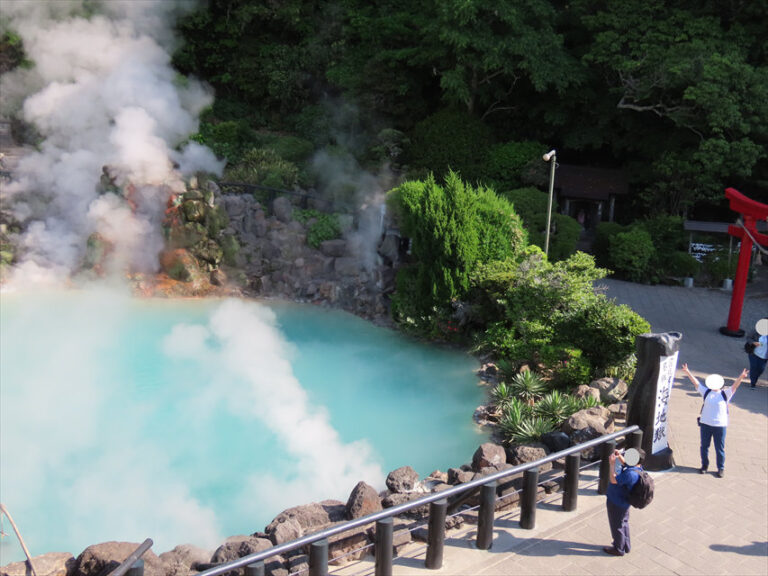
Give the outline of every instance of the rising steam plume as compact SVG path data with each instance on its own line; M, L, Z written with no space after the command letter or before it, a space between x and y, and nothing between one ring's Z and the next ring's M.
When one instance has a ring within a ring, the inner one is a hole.
M113 245L115 268L149 272L157 269L157 255L162 248L161 219L169 194L184 190L183 177L197 170L221 172L222 166L210 151L193 142L177 149L187 136L197 130L199 112L213 101L211 92L194 79L180 79L169 63L174 41L170 26L174 18L196 7L196 2L164 0L112 0L101 2L82 0L54 0L48 1L2 0L2 17L10 28L20 35L32 67L13 71L0 78L0 110L5 115L17 113L37 130L40 140L35 151L22 159L15 173L17 181L2 189L3 206L11 209L26 231L21 241L21 262L10 284L62 280L82 265L88 235L96 232ZM99 194L98 188L103 166L111 166L118 186L132 188L132 207L113 193Z

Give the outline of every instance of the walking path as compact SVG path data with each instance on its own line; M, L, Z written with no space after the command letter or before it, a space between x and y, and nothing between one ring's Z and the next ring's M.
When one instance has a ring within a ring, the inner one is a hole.
M721 335L717 329L727 322L731 294L717 289L647 286L612 280L602 281L607 295L632 308L651 322L652 332L682 332L677 375L670 404L670 441L676 465L670 470L654 474L656 481L655 499L647 509L631 511L632 552L624 557L607 556L601 549L611 541L603 496L598 496L594 487L580 490L577 512L560 511L560 496L537 507L536 528L528 531L518 527L519 510L496 518L494 543L490 551L477 550L474 543L475 526L449 532L441 570L427 570L424 566L425 549L395 560L394 574L481 575L566 575L664 575L668 574L689 575L768 575L768 381L765 373L756 390L750 390L748 380L733 398L726 444L726 471L724 479L699 474L699 429L696 422L702 400L679 368L685 362L700 380L713 371L722 374L728 386L748 363L742 340ZM768 315L768 278L749 286L740 326L750 333L758 319ZM358 571L349 566L343 574L371 573L360 565ZM710 460L714 463L714 449L710 448Z

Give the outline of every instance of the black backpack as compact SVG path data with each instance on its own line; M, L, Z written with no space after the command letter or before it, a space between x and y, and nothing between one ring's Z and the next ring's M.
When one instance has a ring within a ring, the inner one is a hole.
M631 506L640 509L645 507L652 502L654 495L654 482L652 477L643 469L639 467L638 471L638 480L633 486L628 496L628 500Z

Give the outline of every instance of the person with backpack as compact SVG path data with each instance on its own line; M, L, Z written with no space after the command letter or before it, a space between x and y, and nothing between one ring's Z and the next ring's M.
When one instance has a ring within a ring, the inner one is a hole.
M630 448L622 455L618 449L609 457L610 466L609 483L606 493L606 505L610 529L613 541L611 546L604 547L603 551L607 554L615 556L622 556L630 552L631 547L629 526L630 496L642 472L641 465L645 457L644 450ZM619 474L616 473L616 462L617 458L621 463L621 470Z
M709 463L709 444L714 439L717 469L715 476L719 478L724 478L725 450L725 440L729 417L729 404L744 378L749 377L749 370L745 368L730 388L724 389L724 378L718 374L707 375L704 386L695 378L688 368L688 364L683 364L682 368L688 378L692 382L703 399L699 420L701 444L700 448L701 462L700 474L706 474Z

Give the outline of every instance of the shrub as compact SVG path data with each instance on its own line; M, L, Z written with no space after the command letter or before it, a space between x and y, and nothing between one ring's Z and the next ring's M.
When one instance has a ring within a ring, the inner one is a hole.
M562 388L568 388L588 383L592 374L592 368L591 364L580 349L566 346L549 346L542 354L545 367L551 371L552 375L552 381L555 386Z
M236 257L240 248L238 241L234 236L228 235L224 235L221 239L219 243L222 249L223 255L223 263L232 267L236 266Z
M663 264L659 264L659 270L664 276L676 278L689 277L695 277L700 272L701 266L697 259L687 252L678 251L667 254L663 260Z
M408 156L413 166L427 169L441 176L451 171L457 172L466 180L474 180L482 175L482 169L491 140L491 131L483 122L461 109L446 108L421 121L415 126L410 138L411 143L408 149Z
M483 172L483 178L486 179L496 187L502 189L516 188L532 181L539 181L546 177L546 165L541 160L542 153L546 151L546 147L541 143L529 141L515 142L514 141L496 145L489 149Z
M270 133L259 133L257 137L259 142L259 147L272 149L275 153L283 159L290 162L299 163L305 161L311 156L315 149L314 145L311 141L295 136Z
M595 235L592 246L592 252L596 262L599 266L610 269L614 269L614 266L611 255L610 243L612 238L618 234L627 230L627 228L615 222L601 222L596 226Z
M319 213L314 223L312 223L307 231L307 244L316 249L320 247L321 243L325 241L335 239L341 237L341 230L337 216L334 214Z
M578 343L584 353L598 372L607 367L621 363L625 358L634 352L636 336L650 330L649 323L625 305L618 305L601 295L597 295L592 301L561 326L560 334L568 341Z
M615 272L632 281L643 281L647 279L649 264L654 254L654 246L649 233L643 227L636 226L625 232L620 232L610 239L610 256Z
M636 370L637 358L633 352L620 362L609 366L603 371L603 375L609 377L618 378L629 384L633 381Z
M294 164L282 159L274 150L262 148L255 148L247 151L243 156L242 160L226 170L225 175L226 179L233 181L266 186L283 189L291 189L295 186L298 176L298 169Z
M701 280L711 286L720 286L726 278L734 278L738 262L738 255L732 255L729 257L728 251L719 247L717 249L706 254L703 258L701 266L702 275Z

